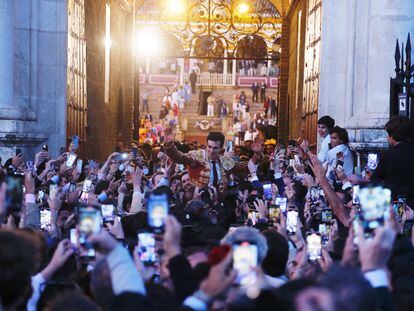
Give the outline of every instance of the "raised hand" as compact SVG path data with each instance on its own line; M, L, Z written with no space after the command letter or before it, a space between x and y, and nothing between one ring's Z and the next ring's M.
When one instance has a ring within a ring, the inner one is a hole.
M170 215L166 218L165 223L165 232L163 238L163 247L165 251L168 258L171 258L181 253L180 243L181 239L181 224L177 221L175 217Z

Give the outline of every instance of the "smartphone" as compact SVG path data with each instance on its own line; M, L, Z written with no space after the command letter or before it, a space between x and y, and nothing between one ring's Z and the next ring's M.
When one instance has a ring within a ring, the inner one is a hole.
M373 171L377 168L378 162L378 154L373 153L369 153L368 155L367 162L367 167L368 169Z
M270 201L271 201L273 196L272 193L272 184L270 183L264 183L263 185L264 199Z
M71 181L69 184L68 192L70 193L76 190L76 185L77 187L76 183Z
M92 180L90 179L85 179L84 182L82 192L83 192L87 193L91 191L92 187Z
M74 163L77 157L77 155L72 153L70 154L69 154L67 158L66 165L67 167L71 167Z
M318 225L318 232L320 233L322 241L323 246L324 245L329 241L329 237L330 227L329 225L325 223L322 223Z
M238 285L243 286L247 286L255 283L257 279L257 273L253 270L258 264L258 249L257 245L247 242L241 242L241 243L233 245L232 249L233 267L237 272L237 276L235 282Z
M294 160L296 165L301 165L301 161L299 156L295 154L294 156Z
M372 187L360 189L359 193L359 197L361 206L361 221L364 233L368 234L380 226L382 226L384 222L384 216L387 211L391 201L391 190L384 188L377 186L379 187Z
M344 163L345 162L341 160L337 160L336 167L339 168L343 169Z
M159 233L163 232L165 220L168 215L169 210L168 199L166 195L150 195L147 202L147 219L149 227L153 230L153 232Z
M258 211L252 210L251 209L248 213L247 218L248 216L248 220L250 220L253 227L256 224L259 218L259 214Z
M233 141L227 141L226 148L226 152L229 153L227 152L232 152L233 150Z
M298 212L295 210L289 210L287 211L286 222L286 227L287 233L288 235L292 235L296 233L297 229L298 219Z
M156 246L156 241L153 233L150 233L146 232L144 233L139 233L138 236L138 254L141 261L145 266L152 266L156 263L157 259Z
M275 198L275 205L280 207L280 209L282 213L286 213L287 205L287 198L285 197L281 197L279 196Z
M360 227L360 221L359 217L355 217L352 222L353 238L353 243L354 245L358 245L359 241L358 235L358 231Z
M78 172L82 172L83 161L82 159L78 159L76 165L76 169Z
M49 187L49 198L52 200L56 198L57 193L58 189L58 186L55 184L51 184Z
M79 242L81 245L88 244L87 239L91 233L98 233L101 229L101 214L99 210L89 207L79 207L78 212L78 220ZM89 245L86 246L90 249Z
M33 161L27 161L26 163L26 167L28 171L35 171L34 165Z
M18 148L16 148L16 150L15 155L18 156L22 154L22 149Z
M40 211L40 225L41 229L47 229L51 228L51 210L43 209L41 210Z
M118 161L123 162L127 160L128 160L128 153L121 153L118 157Z
M59 151L59 155L62 155L66 153L66 147L60 147Z
M280 217L280 206L272 204L270 206L269 204L268 213L269 219L274 223L278 222L278 221Z
M408 219L410 220L406 220L402 229L402 234L408 237L411 237L412 235L412 230L414 223L414 219Z
M185 169L184 164L179 164L178 167L179 172L180 171L184 171Z
M326 209L323 209L321 215L321 219L322 223L330 223L332 220L332 210L328 208L324 208Z
M307 247L308 258L310 262L314 262L318 260L317 259L321 258L322 248L322 242L321 235L318 233L312 232L314 233L308 233L306 237Z
M115 218L115 206L112 204L102 204L101 207L102 219L104 224L107 223L112 223L113 225Z
M310 190L310 200L312 204L314 204L320 200L321 194L323 193L323 190L318 187L311 187ZM322 191L322 193L320 192Z
M393 202L393 209L399 223L400 221L401 223L404 213L404 204L406 204L402 201L398 200Z
M43 190L39 190L38 192L38 196L37 200L40 204L41 203L43 202L44 194L45 194Z
M295 140L289 140L288 145L293 147L297 147L297 141Z
M49 145L45 144L42 146L42 150L47 152L48 150L48 146Z
M73 135L72 142L73 144L76 149L80 148L79 147L79 136L75 135L74 137Z
M359 205L360 204L359 195L360 186L358 185L357 185L353 186L353 188L352 203L355 207L355 205Z

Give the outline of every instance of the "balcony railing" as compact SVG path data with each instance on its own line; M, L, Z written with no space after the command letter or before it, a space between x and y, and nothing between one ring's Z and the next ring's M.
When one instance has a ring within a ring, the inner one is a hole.
M199 75L198 76L197 83L198 85L209 86L230 86L235 85L235 83L233 75L229 74L224 74L210 73L204 72ZM184 78L187 82L189 79L189 74L185 74Z

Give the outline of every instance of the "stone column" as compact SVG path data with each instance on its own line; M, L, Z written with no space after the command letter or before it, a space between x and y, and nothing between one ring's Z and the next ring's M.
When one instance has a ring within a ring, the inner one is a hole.
M319 116L327 114L331 115L339 126L347 128L352 144L358 148L378 148L387 146L386 134L383 127L389 118L390 77L394 76L394 55L396 40L405 41L408 33L413 31L414 19L414 1L410 0L390 1L385 0L367 1L350 0L348 1L322 1L323 8L322 33L322 50L320 68L320 87L318 112Z
M268 60L267 63L267 75L269 75L272 61L270 60Z
M232 67L232 82L233 86L236 86L236 81L237 65L237 60L232 60L233 64L232 65L233 69Z
M14 39L13 32L14 28L13 17L14 16L13 9L13 0L1 0L0 3L0 107L8 106L12 106L13 102L13 65Z
M224 54L224 57L227 59L224 59L223 64L223 74L226 75L228 74L228 59L225 57L228 57L228 54L227 49Z
M180 68L179 84L182 85L184 84L184 60L185 59L181 58L179 59L178 60L178 64Z

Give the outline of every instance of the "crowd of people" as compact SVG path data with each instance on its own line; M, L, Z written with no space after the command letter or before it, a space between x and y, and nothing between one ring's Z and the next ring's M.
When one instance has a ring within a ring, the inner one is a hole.
M414 254L413 209L414 204L413 127L411 121L403 117L394 117L385 125L391 148L381 154L369 154L363 168L356 166L346 130L336 125L332 117L324 116L318 122L318 133L322 141L317 153L313 153L305 138L286 142L266 141L264 130L238 147L219 132L210 132L205 142L175 142L173 125L166 128L163 143L152 146L146 143L110 154L104 162L81 158L77 153L79 141L76 135L68 148L58 158L52 159L46 144L31 160L17 150L15 156L5 162L0 172L0 310L217 310L410 310L414 302Z

